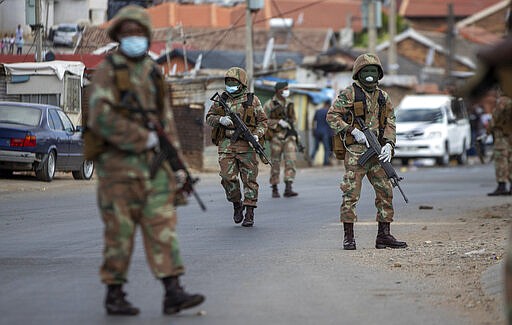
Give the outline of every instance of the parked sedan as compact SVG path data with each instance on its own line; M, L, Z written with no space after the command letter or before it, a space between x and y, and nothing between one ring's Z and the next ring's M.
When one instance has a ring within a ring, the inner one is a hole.
M0 176L9 176L15 171L35 171L36 175L40 180L48 182L52 180L56 171L72 172L73 178L89 180L93 176L94 166L92 161L83 160L83 143L81 132L74 126L69 118L61 108L51 105L27 103L7 102L0 101Z

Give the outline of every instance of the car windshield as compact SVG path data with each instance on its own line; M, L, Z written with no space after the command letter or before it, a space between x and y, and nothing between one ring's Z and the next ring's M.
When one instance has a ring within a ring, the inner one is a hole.
M60 26L59 28L58 26L58 31L61 32L76 32L77 30L77 28L73 26Z
M442 113L440 108L430 109L432 108L426 108L424 109L398 109L396 113L396 122L425 122L438 123L442 122Z
M0 106L0 123L23 124L21 125L38 126L41 116L41 110L35 108L19 106Z

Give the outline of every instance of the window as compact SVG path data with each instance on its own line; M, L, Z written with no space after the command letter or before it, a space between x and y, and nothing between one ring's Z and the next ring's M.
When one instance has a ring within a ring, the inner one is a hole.
M64 126L64 129L68 132L72 132L74 131L74 127L72 123L65 113L61 111L57 111L62 122Z
M65 78L65 94L63 108L65 112L79 113L81 105L81 77L67 74Z
M58 111L54 109L50 109L48 119L50 127L55 130L64 130L64 126L62 123L60 117L59 119Z
M60 102L60 94L27 94L25 95L21 95L21 102L35 103L52 105L57 106L59 106Z

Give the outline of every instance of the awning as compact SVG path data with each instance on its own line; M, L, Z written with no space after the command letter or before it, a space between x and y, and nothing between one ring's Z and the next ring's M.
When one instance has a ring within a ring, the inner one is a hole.
M80 77L82 86L83 84L83 74L85 66L82 62L76 61L50 61L46 62L25 62L19 63L3 64L6 74L14 76L39 75L56 75L59 80L63 80L66 72Z

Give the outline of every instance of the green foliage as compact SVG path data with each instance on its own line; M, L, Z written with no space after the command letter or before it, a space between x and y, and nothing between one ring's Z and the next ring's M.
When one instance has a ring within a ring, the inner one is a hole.
M389 22L389 16L383 12L382 23L382 27L377 30L377 43L380 43L384 41L389 39L389 32L388 28ZM364 29L359 33L355 33L354 38L354 47L368 47L368 29ZM396 19L396 28L397 34L399 34L406 30L409 26L403 17L397 16Z

